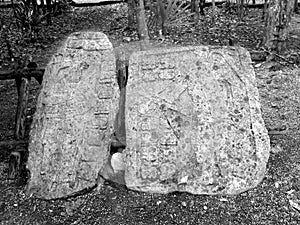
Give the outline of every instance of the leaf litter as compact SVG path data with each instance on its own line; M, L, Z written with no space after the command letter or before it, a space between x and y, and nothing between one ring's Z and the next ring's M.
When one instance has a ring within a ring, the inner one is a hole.
M7 182L4 176L7 172L8 154L10 149L0 149L1 174L0 187L0 224L152 224L221 224L225 222L229 224L299 224L300 218L299 208L300 192L300 137L299 133L300 97L299 89L300 75L299 69L287 64L277 67L283 63L274 61L260 64L256 69L257 81L261 99L264 120L269 131L273 150L269 161L265 178L258 187L237 196L197 196L185 193L172 193L165 195L134 192L116 184L108 185L84 195L66 200L45 201L33 198L24 194L24 182ZM115 47L138 39L135 30L126 29L127 23L127 10L124 4L112 6L77 8L71 8L70 12L53 18L53 25L49 26L42 24L40 28L40 34L35 42L24 40L22 32L17 29L12 22L10 9L0 9L0 39L3 40L3 33L7 32L14 56L24 64L30 55L41 66L45 66L54 52L64 39L72 32L86 30L98 30L107 34ZM159 46L214 44L215 45L228 45L228 40L232 39L235 45L243 46L250 50L259 49L263 33L263 24L260 19L262 11L257 9L250 9L242 22L234 13L226 14L222 8L217 9L214 24L211 18L211 9L206 7L205 14L196 26L191 24L184 26L168 28L168 32L162 41L156 30L150 30L152 42ZM17 99L14 81L1 81L0 92L0 141L12 139L15 108ZM293 32L288 44L289 49L288 54L293 55L295 65L299 65L300 32ZM30 93L28 127L35 109L36 97L40 88L36 81L32 81ZM0 70L12 68L12 63L7 51L6 43L0 42L1 53L0 58Z

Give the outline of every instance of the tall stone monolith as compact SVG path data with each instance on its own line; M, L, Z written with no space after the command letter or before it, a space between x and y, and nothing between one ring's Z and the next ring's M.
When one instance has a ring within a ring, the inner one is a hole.
M184 191L196 194L237 194L254 187L263 179L269 155L270 144L268 134L262 118L255 76L249 53L246 49L238 47L225 47L197 46L135 52L130 58L125 111L126 121L127 146L124 152L125 158L125 183L131 189L150 192L166 193L174 191Z
M103 167L109 156L109 149L115 116L118 109L118 102L119 92L116 80L115 61L112 45L105 34L98 32L78 32L68 37L64 44L54 56L46 68L41 91L38 100L36 112L34 116L30 137L28 167L31 175L27 189L27 194L33 194L38 197L49 199L65 197L75 194L80 191L90 188L96 185L99 172Z

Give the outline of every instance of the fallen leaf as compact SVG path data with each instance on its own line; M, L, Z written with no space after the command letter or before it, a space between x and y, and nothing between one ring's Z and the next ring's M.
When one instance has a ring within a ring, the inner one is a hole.
M300 204L292 200L289 200L290 205L294 208L292 209L295 209L300 212Z
M283 151L282 147L280 145L276 145L272 147L271 146L270 152L275 154L279 153Z

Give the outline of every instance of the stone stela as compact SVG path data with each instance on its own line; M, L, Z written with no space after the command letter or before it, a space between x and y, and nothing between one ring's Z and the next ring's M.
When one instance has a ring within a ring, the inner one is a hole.
M269 155L270 145L268 134L262 118L255 76L248 51L240 47L224 47L206 46L165 48L134 52L130 57L126 92L122 92L125 98L126 148L114 156L111 150L112 138L119 126L114 125L119 108L119 92L116 76L116 62L112 46L105 34L98 32L73 33L48 65L44 76L43 87L39 97L30 137L28 168L31 174L28 186L28 192L47 199L69 196L87 188L100 185L99 176L110 179L121 169L125 185L130 189L148 192L165 193L176 191L183 191L195 194L237 194L254 187L263 179ZM109 166L110 173L105 172Z
M109 155L109 147L115 115L118 110L118 103L119 95L117 82L115 78L115 58L112 46L105 34L98 32L89 32L85 33L75 33L70 36L60 50L53 57L46 69L41 92L38 99L37 107L32 126L30 136L28 167L30 171L30 178L27 189L27 193L48 199L58 198L68 196L97 185L98 174L106 162Z
M164 193L175 191L184 191L196 194L237 194L255 186L263 179L270 149L269 138L261 115L258 91L256 87L255 74L252 67L249 53L242 48L203 46L165 49L158 49L133 53L129 62L129 74L125 110L127 142L125 153L125 182L128 187L135 190Z

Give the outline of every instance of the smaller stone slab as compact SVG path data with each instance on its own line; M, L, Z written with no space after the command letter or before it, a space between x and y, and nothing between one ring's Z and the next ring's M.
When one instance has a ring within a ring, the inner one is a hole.
M270 145L268 134L262 118L255 76L249 53L246 49L238 47L226 47L199 46L152 50L136 52L130 57L125 110L126 122L127 146L125 152L125 181L128 188L148 192L166 193L176 191L183 191L195 194L237 194L254 187L263 179L269 155Z
M118 107L119 93L115 70L116 62L112 46L106 35L100 32L80 32L71 34L57 53L52 58L45 71L41 92L38 99L37 107L32 124L30 136L28 167L30 174L30 178L26 193L47 199L67 197L85 189L91 188L97 184L98 173L102 170L109 156L109 147L114 130L113 126Z

